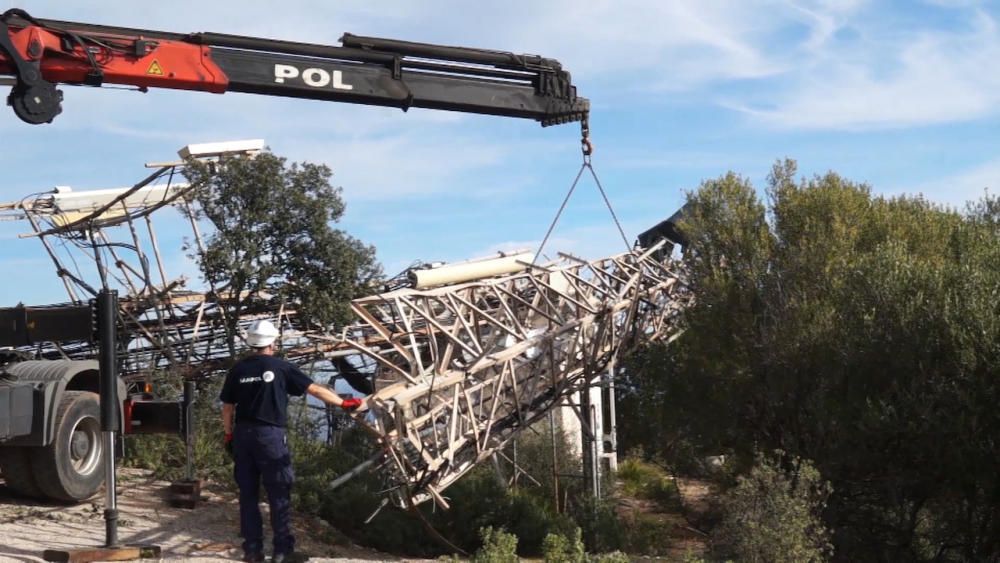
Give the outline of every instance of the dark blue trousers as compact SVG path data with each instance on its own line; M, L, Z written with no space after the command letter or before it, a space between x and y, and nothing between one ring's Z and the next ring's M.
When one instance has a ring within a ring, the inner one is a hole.
M237 423L234 434L234 476L240 492L239 496L241 531L244 552L248 554L263 553L262 519L259 507L259 493L262 480L270 508L274 554L290 554L294 549L294 537L291 530L291 503L290 494L294 476L284 428L272 426Z

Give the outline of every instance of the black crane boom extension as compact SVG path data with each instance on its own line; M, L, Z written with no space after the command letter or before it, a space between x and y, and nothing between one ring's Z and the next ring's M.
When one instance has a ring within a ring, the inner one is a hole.
M185 34L32 18L19 10L4 15L3 31L34 28L58 39L44 44L44 52L53 54L51 62L35 53L21 52L13 45L0 54L0 66L20 73L14 62L35 60L47 82L98 85L105 83L133 84L142 88L174 88L222 92L231 91L402 108L416 107L532 119L544 126L586 120L589 113L589 100L578 96L569 74L558 61L535 55L522 55L500 51L428 44L343 34L341 47L216 33ZM32 108L28 103L29 118L38 123L54 117L49 108ZM157 75L147 61L154 61L171 76ZM190 70L203 62L209 67L203 76Z

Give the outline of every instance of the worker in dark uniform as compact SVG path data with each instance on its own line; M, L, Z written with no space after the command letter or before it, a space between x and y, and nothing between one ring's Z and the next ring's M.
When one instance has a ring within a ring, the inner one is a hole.
M220 395L223 406L222 415L226 448L233 454L235 480L239 487L240 523L243 541L244 561L259 562L264 561L262 521L259 505L259 488L262 480L268 498L273 534L273 562L290 561L294 552L294 537L291 530L290 493L294 477L285 431L288 397L309 394L331 405L354 411L364 403L361 399L344 399L326 387L316 384L294 365L273 356L275 341L279 333L275 326L267 320L254 321L247 329L246 341L255 353L238 362L228 373Z

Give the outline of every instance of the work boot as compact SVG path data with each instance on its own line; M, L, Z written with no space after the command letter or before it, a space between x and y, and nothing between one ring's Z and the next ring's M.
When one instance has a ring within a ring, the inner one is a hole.
M250 563L265 563L265 557L263 553L245 553L242 559L243 562Z

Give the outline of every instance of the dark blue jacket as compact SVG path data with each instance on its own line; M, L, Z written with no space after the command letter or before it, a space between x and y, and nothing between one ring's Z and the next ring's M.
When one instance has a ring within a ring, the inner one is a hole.
M286 426L288 396L302 396L313 381L296 366L286 361L267 355L257 354L243 359L231 368L226 377L220 396L222 402L236 405L235 416L236 423L263 424L282 427Z

